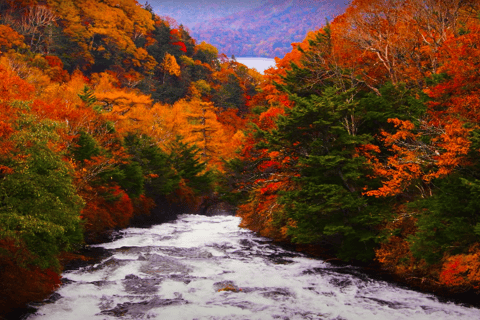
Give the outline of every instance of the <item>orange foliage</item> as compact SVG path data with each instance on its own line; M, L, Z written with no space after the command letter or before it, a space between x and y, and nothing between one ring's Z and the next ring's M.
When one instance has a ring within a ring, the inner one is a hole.
M279 241L286 240L286 234L281 232L277 225L274 224L275 215L282 212L280 211L284 208L278 202L278 196L276 193L280 186L272 186L271 190L261 190L255 191L255 199L245 204L239 206L237 212L237 216L241 216L242 220L240 227L249 229L260 234L262 236L268 237Z
M201 151L202 160L207 162L209 167L215 166L221 170L222 164L222 158L228 158L231 154L225 155L226 147L233 142L227 140L228 137L224 134L223 127L218 121L215 106L210 102L205 102L195 97L189 101L183 100L178 101L175 105L180 104L182 110L183 116L186 121L185 125L177 129L180 134L184 137L184 141L190 144L196 144Z
M238 113L239 113L238 109L231 108L220 112L217 115L217 120L221 123L223 127L223 131L229 133L229 135L233 135L239 130L244 130L247 124L247 120L243 118L239 117Z
M20 78L13 72L0 65L0 157L12 158L13 145L9 138L15 132L15 122L17 118L17 113L22 111L16 108L12 107L9 103L15 100L26 100L31 98L33 94L33 87L25 81ZM13 173L12 169L0 163L0 174L3 175Z
M380 151L377 146L368 145L358 148L372 165L375 176L383 178L383 186L376 190L371 190L364 193L369 196L381 197L382 196L392 196L401 193L409 186L411 182L422 177L422 162L419 154L422 150L415 148L409 148L410 145L414 145L420 135L410 132L415 126L409 121L403 121L396 119L389 119L388 122L393 122L398 130L395 134L390 134L384 131L382 131L380 140L394 152L394 156L389 156L386 163L381 162L371 153Z
M440 283L450 287L466 290L473 288L474 289L480 289L480 245L477 243L472 245L468 254L462 254L446 257L439 277Z
M35 88L22 79L12 71L1 65L0 66L0 102L4 102L14 100L28 100L32 98Z
M458 0L413 0L409 1L383 0L353 0L345 13L338 17L332 22L332 27L340 37L335 37L340 41L345 42L350 53L346 50L342 60L349 62L357 60L357 74L362 75L366 84L370 87L383 83L387 80L396 83L404 82L422 85L423 79L437 73L440 63L437 56L443 43L449 36L458 35L458 25L468 20L468 15L466 9L474 2ZM346 63L340 62L344 67Z
M276 126L275 122L279 114L284 114L284 110L282 108L276 107L271 107L266 111L261 114L258 119L258 123L260 128L264 130L272 129L276 127Z
M283 83L281 76L286 76L286 70L291 70L291 66L290 63L294 63L299 66L302 66L300 59L303 54L294 47L291 52L286 54L282 59L275 58L276 68L270 68L265 70L264 81L260 85L261 92L254 97L253 98L252 105L263 105L262 101L268 102L268 107L272 106L279 107L277 106L284 107L282 106L290 107L291 103L288 98L288 95L282 93L275 87L274 82L281 84ZM301 46L304 47L305 43Z
M375 175L383 178L383 186L377 190L371 190L364 193L371 196L390 196L398 194L404 190L414 181L420 179L428 183L431 179L446 176L459 169L470 165L469 153L471 145L470 133L474 130L479 128L480 120L479 112L480 108L480 77L478 73L478 66L480 62L480 51L470 44L480 42L480 26L476 23L471 23L467 25L469 32L463 35L457 36L450 35L443 44L439 56L442 66L439 71L449 75L450 79L424 91L433 99L428 105L428 118L422 120L416 128L411 122L394 119L388 119L396 126L397 132L390 134L383 131L380 139L394 153L385 162L381 162L372 154L372 150L363 153L373 166ZM422 136L431 138L428 143L422 142Z
M20 47L24 46L24 37L18 33L10 27L6 25L0 25L0 54L2 51L6 51L9 49L16 47Z
M46 59L50 67L50 68L47 72L53 82L64 82L68 80L69 79L69 75L67 71L63 69L63 63L58 57L54 56L45 56L44 58Z

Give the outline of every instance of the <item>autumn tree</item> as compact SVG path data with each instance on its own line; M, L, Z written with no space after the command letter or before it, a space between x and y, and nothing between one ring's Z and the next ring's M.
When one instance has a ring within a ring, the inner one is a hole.
M183 142L180 136L177 137L168 147L171 154L171 162L181 178L182 178L188 187L192 189L196 193L201 193L210 190L212 179L212 173L208 170L206 168L207 163L203 161L200 156L202 149L198 148L195 144L189 145Z
M174 75L178 77L179 77L181 72L180 73L180 68L176 61L175 57L167 53L166 53L164 58L163 61L162 66L164 74L163 83L165 80L165 74Z
M20 47L25 46L24 41L24 37L20 34L7 25L0 25L0 52L5 52L12 48Z
M220 124L217 120L214 105L210 102L204 102L200 100L193 99L193 100L186 102L185 108L186 118L189 124L180 131L188 143L196 144L199 149L202 150L201 155L203 159L216 160L218 161L218 157L222 144L225 143L222 139L223 131Z
M0 181L0 277L2 281L0 311L18 307L32 300L42 299L60 284L59 255L79 247L84 241L91 242L101 241L112 229L125 227L132 223L162 222L184 212L200 210L202 203L219 196L214 191L214 183L224 169L224 159L232 159L244 140L249 101L257 92L255 86L262 81L261 76L236 63L220 63L217 50L204 42L198 46L184 27L141 8L135 0L43 1L0 1ZM216 93L225 104L222 115L211 99Z
M195 53L193 57L195 60L199 60L203 63L211 64L215 62L218 57L218 49L204 41L201 42L201 43L195 46Z
M28 104L24 102L11 102L19 113L12 124L16 129L10 136L3 136L14 147L0 157L2 181L0 185L0 234L2 269L0 273L3 285L1 290L2 302L9 302L9 305L2 305L2 313L11 308L20 307L25 303L35 299L42 299L60 284L58 274L60 266L58 259L59 252L77 249L83 240L80 211L84 203L76 192L73 182L73 170L71 164L63 160L65 154L58 144L59 136L55 130L61 125L55 121L40 120L33 114L23 113L19 110L28 110ZM5 297L16 297L11 299Z

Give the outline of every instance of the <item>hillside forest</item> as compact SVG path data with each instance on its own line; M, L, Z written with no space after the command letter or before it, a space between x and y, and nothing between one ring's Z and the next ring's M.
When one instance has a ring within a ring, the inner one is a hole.
M242 219L241 226L282 243L294 244L301 250L344 261L374 264L412 286L450 293L480 292L480 47L480 3L475 0L352 0L345 11L319 29L308 33L303 41L291 44L293 49L262 75L219 53L215 46L194 40L186 29L170 18L157 16L149 5L142 6L135 0L1 0L0 5L0 284L0 317L33 301L44 299L59 286L62 267L73 259L87 259L77 251L87 244L106 240L111 230L160 223L182 212L205 213L215 206L231 204Z
M206 6L203 2L194 3L188 2L186 6L179 7L176 2L169 4L162 1L149 1L159 13L166 9L166 14L173 17L178 21L184 21L191 31L193 37L212 44L221 52L228 56L245 57L282 57L292 50L291 43L302 41L308 31L315 30L324 25L326 20L334 16L346 8L343 0L317 0L313 1L299 0L265 0L247 2L241 1L237 4L233 1L222 1L223 5L210 0Z

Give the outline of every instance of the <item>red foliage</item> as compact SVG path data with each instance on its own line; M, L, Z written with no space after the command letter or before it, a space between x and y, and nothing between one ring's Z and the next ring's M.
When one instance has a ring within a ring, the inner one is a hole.
M453 286L460 285L464 280L462 274L467 271L467 267L463 261L462 256L458 255L449 259L447 263L445 263L442 271L440 275L440 282L448 286Z
M141 194L138 198L134 199L132 199L133 211L134 215L149 215L151 211L152 208L156 205L153 199L147 197Z
M480 289L480 247L478 243L471 246L468 253L451 256L446 258L441 272L439 277L440 283L458 290Z
M0 66L0 101L19 100L28 100L32 98L35 88L31 85L16 75L11 72Z
M280 188L282 185L283 184L279 182L275 182L273 183L268 183L263 187L260 189L260 193L263 195L276 193Z
M276 107L271 107L266 111L261 114L258 121L259 123L260 128L264 130L269 129L275 128L276 126L275 122L279 114L284 114L284 110L282 108Z
M85 230L89 237L94 240L104 232L118 227L121 228L128 226L129 221L133 215L134 210L131 199L129 197L119 186L114 185L109 187L102 187L92 188L87 191L84 190L82 195L86 202L86 205L82 211L81 217L86 220L85 226Z
M46 59L50 67L50 69L46 71L47 73L50 77L52 81L59 82L63 82L68 80L69 79L69 75L67 71L64 68L63 62L56 56L45 56L44 58Z
M171 40L175 42L170 43L173 45L175 45L180 46L180 50L184 52L187 52L186 46L185 46L184 42L181 41L181 34L179 30L177 29L172 29L169 33L173 36L170 36L170 40ZM173 40L178 40L176 41Z
M266 171L279 170L281 169L281 165L278 161L272 160L267 160L269 161L265 161L258 165L258 169L262 171Z
M217 114L217 120L222 124L223 128L224 131L228 132L232 135L239 130L243 130L245 129L247 120L242 118L238 115L239 111L238 109L231 108Z
M195 196L195 192L187 185L187 181L183 179L179 182L179 187L171 194L167 196L168 200L172 203L182 203L189 211L194 212L198 211L200 204L200 198Z
M175 45L180 46L180 50L184 52L187 52L187 49L184 43L180 41L176 41L178 42L173 42L172 45Z
M45 56L44 58L46 59L50 67L58 67L63 69L63 63L60 58L59 58L56 56Z
M24 247L18 244L12 239L0 239L0 298L0 317L6 314L16 308L21 308L31 301L37 301L45 299L50 294L60 285L60 275L51 269L47 269L43 270L36 266L29 265L27 259L32 256Z

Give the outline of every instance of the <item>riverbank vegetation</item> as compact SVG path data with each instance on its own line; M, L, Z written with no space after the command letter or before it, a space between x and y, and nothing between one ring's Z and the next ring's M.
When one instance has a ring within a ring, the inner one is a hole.
M237 178L235 188L243 225L267 237L317 248L346 261L376 262L385 269L411 284L451 292L478 291L480 283L478 263L480 233L479 178L479 79L478 75L480 28L478 1L433 1L423 0L401 1L369 1L353 0L345 12L319 30L311 33L282 59L277 59L277 67L267 70L259 93L254 99L254 129L248 134L241 158L235 164Z
M0 5L0 291L2 314L49 295L60 283L61 264L86 242L102 241L107 231L133 225L158 223L175 217L175 213L207 211L211 205L224 200L236 205L244 226L273 239L323 251L345 261L376 262L400 279L453 292L479 291L480 277L478 270L480 247L480 164L479 91L480 39L479 2L472 0L352 1L345 13L309 35L263 76L218 53L216 48L204 42L198 44L181 25L170 19L157 17L149 6L141 7L135 0L113 1L21 1L3 1Z
M131 225L149 225L172 219L179 213L204 210L216 200L215 182L225 169L222 161L232 158L242 141L248 102L261 78L259 74L218 54L214 47L206 43L196 43L184 28L171 19L158 17L150 7L142 7L135 0L115 1L26 1L1 1L0 6L0 201L0 314L4 315L34 300L43 299L59 285L62 264L83 244L105 240L109 231Z

